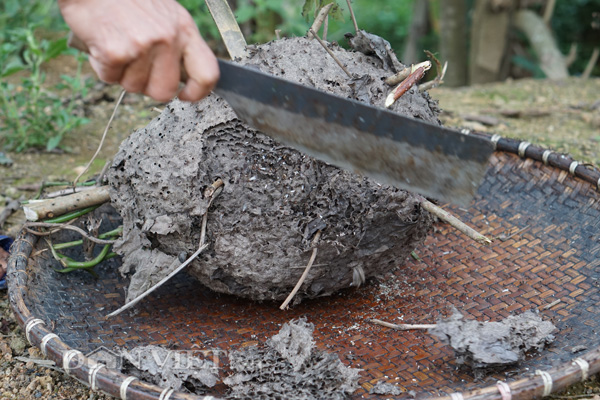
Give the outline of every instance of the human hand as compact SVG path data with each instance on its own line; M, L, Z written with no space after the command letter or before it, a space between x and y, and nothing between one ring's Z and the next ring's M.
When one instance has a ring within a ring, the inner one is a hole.
M75 35L85 43L89 50L90 64L101 80L110 83L119 83L126 91L143 93L159 101L168 101L176 95L178 91L182 65L189 78L178 95L181 100L196 101L208 95L219 79L219 70L216 58L201 36L192 18L186 10L175 0L58 0L63 17Z

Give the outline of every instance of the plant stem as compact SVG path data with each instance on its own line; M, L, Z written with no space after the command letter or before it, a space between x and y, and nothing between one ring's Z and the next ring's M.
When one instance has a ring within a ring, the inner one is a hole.
M57 244L53 246L55 250L60 250L77 246L83 244L83 240L78 240L74 241L62 243ZM103 239L119 236L122 234L123 228L122 226L108 232L102 234L98 236L98 238Z
M84 215L94 210L100 206L101 205L95 205L86 208L68 213L55 218L48 219L43 222L47 223L64 223Z

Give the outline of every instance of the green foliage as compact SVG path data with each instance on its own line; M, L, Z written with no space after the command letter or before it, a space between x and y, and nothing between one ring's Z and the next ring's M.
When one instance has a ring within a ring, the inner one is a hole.
M56 1L32 0L34 1L24 0L2 0L0 3L0 38L4 43L10 34L9 32L16 28L26 28L32 26L40 27L50 31L66 30L66 26L60 15L59 9Z
M326 5L332 3L332 0L306 0L302 10L301 14L305 19L308 23L312 18L316 17L320 9ZM332 18L337 21L343 21L344 19L341 8L337 2L338 1L333 1L333 5L334 4L329 13Z
M208 41L220 40L220 36L219 32L211 16L204 0L179 0L179 3L190 12L203 37Z
M60 55L69 52L65 38L55 40L37 39L32 28L28 28L15 28L5 33L9 40L0 45L0 109L2 116L0 120L0 146L19 152L29 148L44 149L50 151L58 147L66 133L88 121L83 117L75 115L76 100L87 95L91 82L81 82L81 68L84 58L79 56L77 73L75 77L62 76L62 82L49 90L44 88L45 76L42 67L46 62ZM18 72L22 75L18 84L13 83L14 79L7 79ZM70 96L64 100L58 93L66 90Z
M234 13L249 43L262 43L275 39L275 29L281 30L282 36L292 37L305 35L313 20L316 12L324 5L334 2L335 5L330 13L329 33L328 40L333 41L345 42L343 35L354 30L345 2L340 0L305 0L304 2L296 0L237 0ZM407 36L412 10L412 1L368 0L354 0L352 4L360 28L374 33L384 37L391 42L398 52ZM219 33L203 0L181 0L180 3L192 14L204 38L210 41L220 40Z

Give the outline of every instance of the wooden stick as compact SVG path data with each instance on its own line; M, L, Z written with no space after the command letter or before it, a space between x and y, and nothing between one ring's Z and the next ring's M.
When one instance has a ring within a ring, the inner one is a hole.
M28 204L23 207L27 220L32 221L37 221L42 219L53 218L72 211L78 210L92 206L102 204L110 201L110 196L108 190L108 186L101 186L88 191L72 194L67 196L59 197L55 199L35 200L31 200Z
M326 45L312 28L308 30L318 41L321 45L342 69L351 80L353 77L331 50Z
M311 31L318 32L323 24L326 20L329 13L334 4L330 3L322 7L309 30L307 37L311 41L314 37Z
M206 0L206 3L213 18L217 26L222 38L231 58L244 58L246 55L246 48L247 44L243 34L229 5L227 0Z
M398 98L399 98L404 94L424 77L426 71L424 67L419 67L413 72L395 88L391 92L386 99L385 103L385 107L388 108L392 106Z
M281 305L279 309L284 310L288 307L288 305L294 297L302 285L307 277L310 270L316 258L317 254L317 247L315 247L321 235L321 231L320 230L316 232L312 242L313 250L312 254L308 263L303 273L298 281L292 291Z
M422 198L421 205L424 209L447 223L467 236L472 239L481 244L489 245L493 242L488 238L467 225L451 214L445 210L437 206L424 198Z
M404 80L413 72L420 67L424 67L427 71L431 66L431 61L425 61L417 64L413 64L410 66L405 68L393 75L385 79L385 83L391 86L395 86Z
M427 329L435 328L436 324L395 324L387 322L377 319L369 319L369 322L382 326L398 330L404 330Z

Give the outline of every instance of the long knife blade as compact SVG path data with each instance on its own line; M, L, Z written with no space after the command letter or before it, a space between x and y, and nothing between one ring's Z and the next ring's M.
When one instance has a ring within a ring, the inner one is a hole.
M363 174L382 184L388 184L440 200L466 205L470 203L485 173L493 147L489 141L378 108L350 99L346 99L269 75L254 69L219 60L221 75L216 92L226 100L243 121L284 144L304 152L318 159L347 170Z

